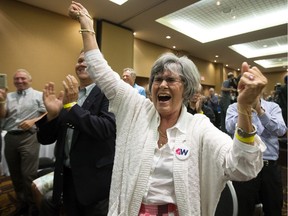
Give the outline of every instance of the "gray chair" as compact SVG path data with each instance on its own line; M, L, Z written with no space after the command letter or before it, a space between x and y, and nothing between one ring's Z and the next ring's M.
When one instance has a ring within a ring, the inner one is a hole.
M238 212L238 202L236 193L233 185L231 181L227 181L226 185L221 194L221 196L216 209L215 216L237 216Z

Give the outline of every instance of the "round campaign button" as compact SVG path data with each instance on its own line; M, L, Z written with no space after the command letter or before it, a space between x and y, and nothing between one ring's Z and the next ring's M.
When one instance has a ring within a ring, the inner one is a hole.
M176 146L175 151L176 157L180 160L186 160L190 155L190 148L184 145L179 145L181 146Z

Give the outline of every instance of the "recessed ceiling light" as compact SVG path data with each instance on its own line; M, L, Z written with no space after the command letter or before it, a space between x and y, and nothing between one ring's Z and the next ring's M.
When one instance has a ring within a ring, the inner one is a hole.
M171 36L166 36L166 39L171 39Z
M220 55L215 55L216 58L220 57L218 56Z
M133 32L133 35L136 36L136 32Z
M287 53L288 48L287 37L286 35L282 36L256 41L247 43L240 44L236 44L228 47L240 54L246 57L247 58L251 58L263 56ZM265 48L263 44L267 46Z
M288 58L286 57L285 57L280 60L282 61L279 61L279 58L268 59L256 60L254 62L260 65L265 68L283 67L286 67L288 64Z
M225 7L229 8L237 8L237 12L233 10L233 15L237 16L237 19L231 19L231 15L226 17L221 11L214 8L215 0L201 0L189 6L174 12L158 19L156 21L196 40L204 43L221 39L258 30L280 25L287 23L287 1L249 1L249 7L246 6L247 2L245 1L233 0L225 1ZM207 16L208 12L210 16Z
M109 0L112 2L116 4L121 5L128 1L129 0Z
M176 46L173 46L173 49L176 49Z
M223 6L222 11L224 14L231 13L232 12L232 8L229 6L225 7L224 8Z

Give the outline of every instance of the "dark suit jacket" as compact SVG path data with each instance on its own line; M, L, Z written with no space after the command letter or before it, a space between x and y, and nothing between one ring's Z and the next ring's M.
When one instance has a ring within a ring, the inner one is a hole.
M108 112L108 100L96 85L86 99L82 106L75 105L68 111L63 108L58 117L49 122L45 116L35 124L38 126L37 138L41 144L49 144L56 141L55 150L55 154L56 160L55 164L53 192L53 200L55 204L59 203L61 199L63 188L63 172L65 156L65 139L67 128L69 127L74 129L70 153L70 164L76 192L80 202L84 205L87 205L108 198L109 194L115 149L116 126L115 121L114 114Z

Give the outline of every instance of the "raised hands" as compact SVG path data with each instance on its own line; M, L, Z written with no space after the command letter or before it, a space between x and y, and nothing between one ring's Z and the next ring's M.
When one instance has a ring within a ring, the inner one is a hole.
M86 16L91 19L92 19L88 12L86 8L81 5L80 3L73 1L72 2L68 10L68 14L72 19L79 20L80 17L85 15Z
M53 82L49 82L49 83L45 85L43 92L43 99L47 112L47 117L49 121L57 117L62 109L64 104L72 103L73 102L77 102L78 98L78 91L79 93L78 87L78 83L77 79L73 76L69 74L63 82L62 81L64 89L65 90L61 91L57 96L55 90L55 85Z
M78 20L80 24L80 28L79 32L82 34L83 42L83 47L85 52L90 51L88 50L98 49L98 45L95 38L95 33L94 29L93 20L91 16L89 14L86 8L79 3L74 1L73 0L68 10L68 15L73 19Z
M254 105L261 95L263 90L267 84L267 79L261 72L257 67L254 67L250 68L248 64L245 61L242 65L242 75L240 80L238 84L238 96L237 100L238 104L250 106L252 107Z
M59 114L63 106L63 102L64 91L61 91L58 96L56 96L55 89L55 84L52 82L48 82L50 83L46 84L43 90L43 101L47 111L47 117L49 121L57 117Z
M79 89L79 85L77 80L74 76L70 75L69 74L63 82L62 82L64 87L64 91L63 104L69 104L67 103L77 102L78 98Z

